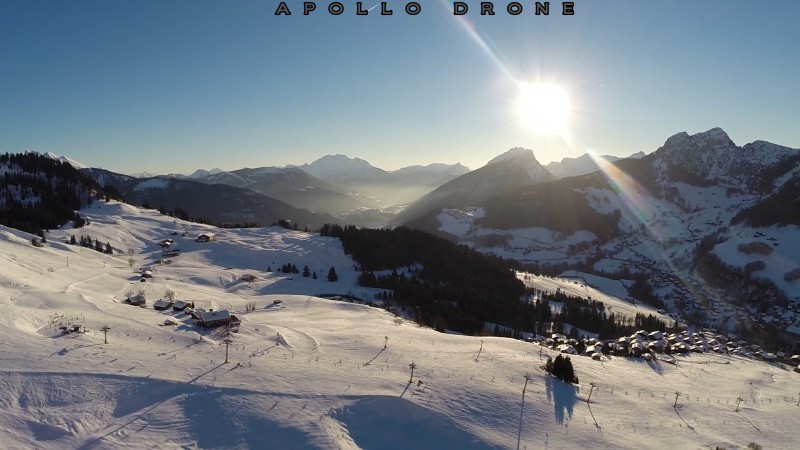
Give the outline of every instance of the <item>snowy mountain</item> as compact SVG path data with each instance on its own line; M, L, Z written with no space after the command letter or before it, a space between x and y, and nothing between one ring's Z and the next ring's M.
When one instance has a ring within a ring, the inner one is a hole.
M426 166L412 166L391 172L373 167L367 162L358 158L352 159L342 155L329 155L311 163L296 167L272 167L248 168L231 171L222 171L218 169L207 171L200 169L188 176L171 174L170 177L192 179L208 184L220 184L251 189L269 197L275 198L296 207L341 216L358 225L374 224L385 225L391 214L384 209L392 205L408 203L453 178L470 170L462 165L433 164Z
M317 297L322 293L371 297L377 291L357 286L353 263L337 239L277 228L223 230L179 220L120 203L100 201L82 212L92 223L83 229L52 230L44 248L30 246L30 235L0 226L0 430L0 447L12 449L116 448L457 449L543 448L553 449L743 448L750 444L782 450L800 447L796 431L799 376L782 364L761 362L750 356L710 352L660 356L656 359L571 355L579 384L569 385L546 374L541 367L559 351L547 346L505 338L438 333L380 308ZM226 333L224 328L201 328L185 311L152 307L169 292L198 309L233 312L241 321L236 333ZM309 266L316 275L339 268L339 282L265 270L286 263ZM572 280L523 276L528 284L552 291L582 292L585 287ZM88 233L116 249L111 256L65 243L72 234ZM173 238L182 252L168 264L159 264L160 242L174 231L187 231ZM708 333L685 333L674 337L702 348L714 346ZM201 232L216 232L215 242L195 242L193 238ZM608 296L608 308L622 308L627 302ZM125 303L128 298L145 298L145 308ZM145 270L153 275L144 284L138 280ZM628 340L639 345L643 336L635 335Z
M139 172L130 174L129 176L136 178L151 178L159 176L159 174L152 173L145 171L141 172Z
M588 174L598 170L623 158L609 155L597 156L587 153L576 158L564 158L559 162L554 161L544 167L557 178L563 178ZM637 152L628 157L638 159L645 156L644 152Z
M348 192L368 204L369 208L385 208L397 205L405 205L418 199L423 195L451 180L468 172L468 168L460 164L449 165L445 164L432 164L425 166L410 166L394 171L387 171L375 167L360 158L350 158L344 155L327 155L311 163L298 167L315 177L329 182L341 190Z
M790 166L797 162L798 150L761 141L757 141L741 147L735 145L722 129L715 128L703 133L699 133L691 136L686 133L679 133L669 138L662 147L655 152L656 164L663 164L668 169L676 169L707 182L727 185L746 190L753 190L759 185L771 181L763 179L764 172L774 168L781 169L778 176L795 167L787 167L785 172L781 163L790 162Z
M696 134L679 133L667 139L664 145L644 158L620 160L594 173L525 187L465 205L436 209L426 221L412 224L451 235L461 243L553 273L571 269L615 279L647 278L651 294L664 308L690 323L721 329L780 347L793 344L800 333L800 262L800 216L797 212L799 150L760 141L739 147L719 128Z
M438 163L434 163L425 166L419 165L410 166L389 172L400 182L436 187L458 176L465 174L469 172L469 168L460 164L453 164L453 165Z
M477 205L495 195L505 192L512 191L524 186L552 180L554 178L536 159L532 150L520 148L513 148L492 159L483 167L460 176L440 186L413 203L395 217L394 223L401 224L421 218L431 211L440 210L444 208L458 208Z
M118 194L101 186L94 180L77 169L65 159L33 152L28 152L21 154L0 154L0 224L35 233L56 227L75 218L75 210L91 203L94 199L110 196L118 199Z
M349 193L346 189L337 187L330 183L317 178L304 171L297 168L264 167L252 169L248 168L227 172L220 172L196 178L196 180L208 184L221 184L250 189L270 197L275 198L296 207L336 215L352 211L357 209L376 206L376 202Z
M387 172L373 166L368 162L359 158L350 158L344 155L327 155L311 163L299 166L298 168L320 179L331 182L343 185L369 183L384 180L388 177Z
M209 184L196 180L168 177L158 177L145 179L135 178L100 169L86 169L86 173L100 183L110 185L117 189L128 202L167 210L180 209L192 217L217 223L228 223L235 224L254 223L265 225L276 223L282 219L292 221L300 226L318 227L325 223L338 223L339 220L330 215L295 207L274 198L263 195L250 189L220 184Z
M45 152L42 156L58 161L69 164L73 167L77 169L81 169L88 167L83 164L65 156L59 156L54 154L50 152ZM41 153L35 152L29 152L35 154L39 154Z

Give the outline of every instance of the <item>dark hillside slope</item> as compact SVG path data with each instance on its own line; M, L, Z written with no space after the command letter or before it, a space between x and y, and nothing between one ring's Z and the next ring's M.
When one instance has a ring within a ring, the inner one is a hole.
M75 211L90 203L93 198L118 197L118 193L113 189L105 189L89 176L85 175L68 163L47 157L34 152L29 152L22 154L8 154L0 155L0 224L32 233L37 233L44 229L55 228L75 218Z

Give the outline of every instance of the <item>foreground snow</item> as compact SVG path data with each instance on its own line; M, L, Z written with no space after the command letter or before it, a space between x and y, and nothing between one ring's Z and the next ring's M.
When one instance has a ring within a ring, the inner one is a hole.
M150 265L159 251L155 243L174 230L197 232L203 228L119 204L101 205L89 211L92 226L74 232L89 234L122 250L134 249L135 266L154 267L155 279L141 284L128 264L128 256L111 256L59 243L73 231L51 231L46 248L33 248L28 235L4 228L0 233L0 448L368 448L454 448L738 448L755 441L767 448L798 448L800 376L784 368L737 357L707 354L678 357L676 363L615 358L601 362L581 357L571 358L582 385L573 387L546 376L540 367L553 350L514 340L441 334L398 318L381 309L318 298L323 293L349 293L369 297L373 292L356 286L352 262L335 239L271 228L256 230L217 230L219 241L202 244L177 234L182 254L169 265ZM178 298L206 308L231 308L244 322L229 348L229 363L225 364L224 333L197 329L183 314L124 305L127 291L144 289L150 306L167 288L176 290ZM340 282L265 272L266 266L287 263L325 271L335 265ZM89 332L61 334L59 324L83 324ZM179 326L161 326L168 316L178 320ZM257 276L252 283L237 281L245 273ZM100 327L110 326L106 345ZM587 405L592 380L597 384ZM736 413L737 396L744 399ZM523 400L526 373L530 377ZM678 408L672 407L678 390Z

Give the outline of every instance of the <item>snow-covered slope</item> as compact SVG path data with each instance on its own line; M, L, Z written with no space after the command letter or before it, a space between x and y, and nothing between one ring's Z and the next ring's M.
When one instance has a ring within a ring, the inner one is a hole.
M91 220L89 228L50 231L46 248L31 247L28 235L5 228L0 233L0 448L341 448L345 449L636 448L741 448L753 441L767 448L797 448L799 376L782 367L734 356L699 354L675 357L676 364L613 357L601 361L575 356L571 359L582 384L572 387L545 375L540 367L555 351L512 339L441 334L398 318L379 308L318 298L315 294L336 292L370 296L370 292L356 286L350 260L335 239L271 228L255 230L217 230L217 242L195 243L192 235L209 229L122 204L99 202L81 213ZM169 289L199 307L232 310L243 322L227 348L224 333L196 328L185 314L123 304L127 292L144 290L149 305ZM338 283L265 271L266 265L288 263L308 265L313 270L341 267ZM122 253L112 256L60 243L72 234L84 233L110 243ZM152 264L160 251L157 242L172 234L182 252L168 264ZM143 267L154 270L155 277L143 284L133 270ZM85 326L87 333L61 333L59 326ZM239 281L244 273L255 275L253 282ZM108 325L108 345L100 328ZM173 319L178 325L164 326L165 319Z

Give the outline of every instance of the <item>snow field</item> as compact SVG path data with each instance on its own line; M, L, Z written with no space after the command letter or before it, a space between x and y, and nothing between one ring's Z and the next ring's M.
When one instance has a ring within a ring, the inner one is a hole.
M382 448L537 448L738 448L754 441L768 448L798 448L800 376L782 367L737 357L707 354L676 357L677 363L616 358L601 362L582 357L571 358L582 384L572 387L546 376L540 367L554 351L528 343L501 338L442 334L401 319L381 309L318 298L319 293L373 293L355 285L356 271L336 240L278 229L218 230L219 241L205 244L177 238L183 253L168 265L152 265L156 244L174 225L172 219L116 203L91 209L96 220L83 231L104 241L113 237L135 245L135 266L155 267L155 278L140 284L125 255L107 256L89 249L55 245L57 232L67 237L72 231L51 231L49 247L33 248L27 236L3 229L0 242L0 447L53 449L74 448ZM164 312L122 304L127 290L145 289L149 306L169 288L181 299L208 308L229 308L243 320L239 333L233 334L225 365L224 330L198 330L182 313ZM336 266L339 283L263 271L272 262L321 269ZM60 334L59 324L81 324L88 332ZM591 296L621 310L626 303L613 303L592 290ZM250 284L237 280L245 272L258 278ZM108 344L103 344L102 325L109 325ZM179 326L162 326L168 316L178 320ZM179 228L201 229L205 227L177 222ZM588 405L590 382L597 384ZM573 284L585 297L588 288ZM522 404L526 373L530 377ZM676 390L682 393L673 409ZM736 398L744 398L736 413Z

